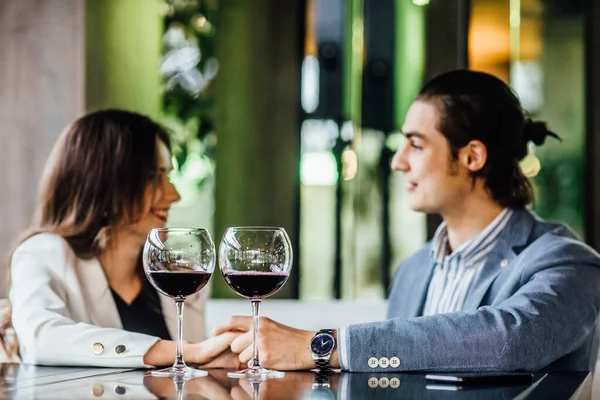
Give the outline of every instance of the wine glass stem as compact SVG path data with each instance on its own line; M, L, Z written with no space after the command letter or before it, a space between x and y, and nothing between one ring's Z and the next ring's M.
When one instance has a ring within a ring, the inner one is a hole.
M253 391L253 400L259 400L260 398L260 382L254 382L252 383Z
M185 368L185 363L183 357L183 318L184 304L184 300L176 300L177 316L177 352L176 359L174 364L174 368Z
M253 348L252 369L260 369L261 367L259 359L258 341L259 339L259 307L262 300L251 300L253 317Z
M185 380L178 380L174 382L176 386L176 394L177 400L182 400L184 399L185 387Z

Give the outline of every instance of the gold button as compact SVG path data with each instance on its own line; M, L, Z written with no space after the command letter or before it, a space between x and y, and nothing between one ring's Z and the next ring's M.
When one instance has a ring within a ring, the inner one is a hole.
M383 377L379 379L379 386L383 388L387 388L389 385L389 379L387 377Z
M400 379L396 377L394 377L390 379L389 384L391 388L395 389L399 387L400 385Z
M117 347L116 345L115 351L117 354L121 354L125 352L126 350L126 346L122 345L118 345Z
M104 391L103 386L99 384L94 384L91 390L92 395L95 397L99 397L103 395Z
M97 342L92 345L92 353L96 355L101 355L104 351L104 346L100 343Z

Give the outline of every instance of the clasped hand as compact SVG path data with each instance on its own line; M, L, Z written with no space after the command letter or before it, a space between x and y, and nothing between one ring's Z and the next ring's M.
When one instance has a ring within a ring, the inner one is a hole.
M316 332L297 329L281 324L265 317L260 317L259 324L259 333L258 348L261 365L266 368L281 370L297 370L310 369L315 367L309 347L309 343ZM209 340L237 335L231 342L228 352L236 354L240 363L248 365L253 355L253 330L252 317L244 316L233 316L213 330L213 335Z

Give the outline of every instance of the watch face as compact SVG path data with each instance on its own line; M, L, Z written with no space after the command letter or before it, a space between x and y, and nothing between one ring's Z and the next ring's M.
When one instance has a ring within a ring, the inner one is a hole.
M335 341L332 335L325 333L320 333L315 336L311 342L311 348L312 352L318 356L324 356L332 352L335 345Z

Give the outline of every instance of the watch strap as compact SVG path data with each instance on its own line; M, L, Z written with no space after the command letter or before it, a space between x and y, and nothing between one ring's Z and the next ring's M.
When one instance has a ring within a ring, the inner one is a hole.
M316 359L315 362L318 369L322 371L329 370L331 370L331 368L329 364L329 359Z
M321 371L326 372L331 371L330 362L330 356L326 357L319 357L315 359L315 361L317 368ZM322 329L316 334L318 335L324 333L328 334L332 336L333 336L333 329Z

